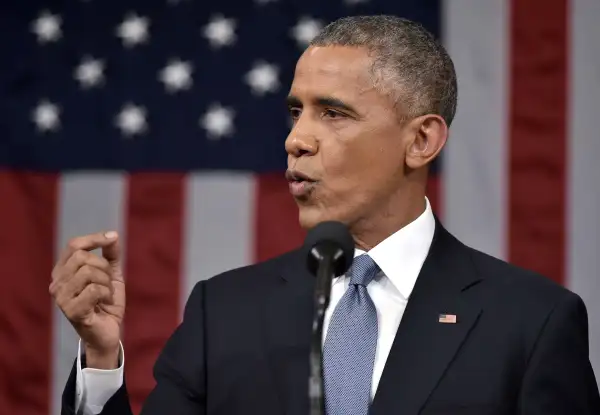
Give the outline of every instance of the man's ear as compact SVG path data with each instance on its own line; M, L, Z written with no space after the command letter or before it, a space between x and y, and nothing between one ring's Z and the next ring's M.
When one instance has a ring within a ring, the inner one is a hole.
M412 134L411 138L407 144L405 155L405 164L411 169L418 169L432 162L438 155L444 146L448 136L448 128L446 123L441 116L433 114L428 114L416 118L410 121Z

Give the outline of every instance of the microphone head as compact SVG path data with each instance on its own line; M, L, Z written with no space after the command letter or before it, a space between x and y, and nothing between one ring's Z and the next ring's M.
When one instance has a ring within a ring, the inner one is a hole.
M325 257L331 257L333 265L334 271L336 277L345 273L350 267L353 261L354 255L355 243L346 225L340 222L334 221L326 221L318 224L308 231L304 244L304 248L307 255L307 267L312 274L316 275L319 264Z

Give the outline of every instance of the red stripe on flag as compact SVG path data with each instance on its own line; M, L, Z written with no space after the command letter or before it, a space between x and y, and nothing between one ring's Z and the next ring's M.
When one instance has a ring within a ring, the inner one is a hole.
M509 213L509 258L511 262L541 273L560 283L564 282L565 254L565 180L567 77L567 32L568 10L566 0L540 0L522 1L512 0L511 56L510 144Z
M256 178L255 227L254 235L256 235L254 261L262 261L299 247L303 242L305 233L299 224L298 209L288 189L288 185L283 173L261 174Z
M433 211L436 215L442 219L441 190L440 188L441 184L440 178L438 174L434 174L428 178L426 194L430 202Z
M125 276L127 295L127 308L124 326L124 348L130 351L126 358L128 391L134 413L139 413L141 406L155 384L152 372L154 364L167 339L173 332L178 322L180 306L179 301L182 252L182 231L184 196L184 176L179 174L144 174L131 175L128 182L128 193L126 223L126 249Z
M0 170L0 259L2 270L0 281L0 360L1 369L0 414L48 415L50 408L50 375L52 364L52 301L48 291L54 261L55 227L57 204L57 176L53 174L18 173Z

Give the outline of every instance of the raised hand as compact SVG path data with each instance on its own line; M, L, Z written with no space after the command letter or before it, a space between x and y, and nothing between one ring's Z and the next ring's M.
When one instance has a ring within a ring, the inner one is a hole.
M116 232L106 232L77 237L71 240L61 254L52 272L52 281L49 287L49 291L56 303L79 335L85 347L87 367L103 369L112 369L117 367L122 323L125 310L125 288L122 270L118 236ZM101 256L92 253L98 247L103 251Z

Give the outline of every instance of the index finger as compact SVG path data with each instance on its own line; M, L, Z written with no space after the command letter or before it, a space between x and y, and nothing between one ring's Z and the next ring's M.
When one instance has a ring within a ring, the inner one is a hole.
M108 231L110 232L100 232L77 237L73 238L69 241L59 257L58 264L64 264L70 258L73 253L79 250L84 250L89 251L106 246L114 242L117 238L117 233Z

